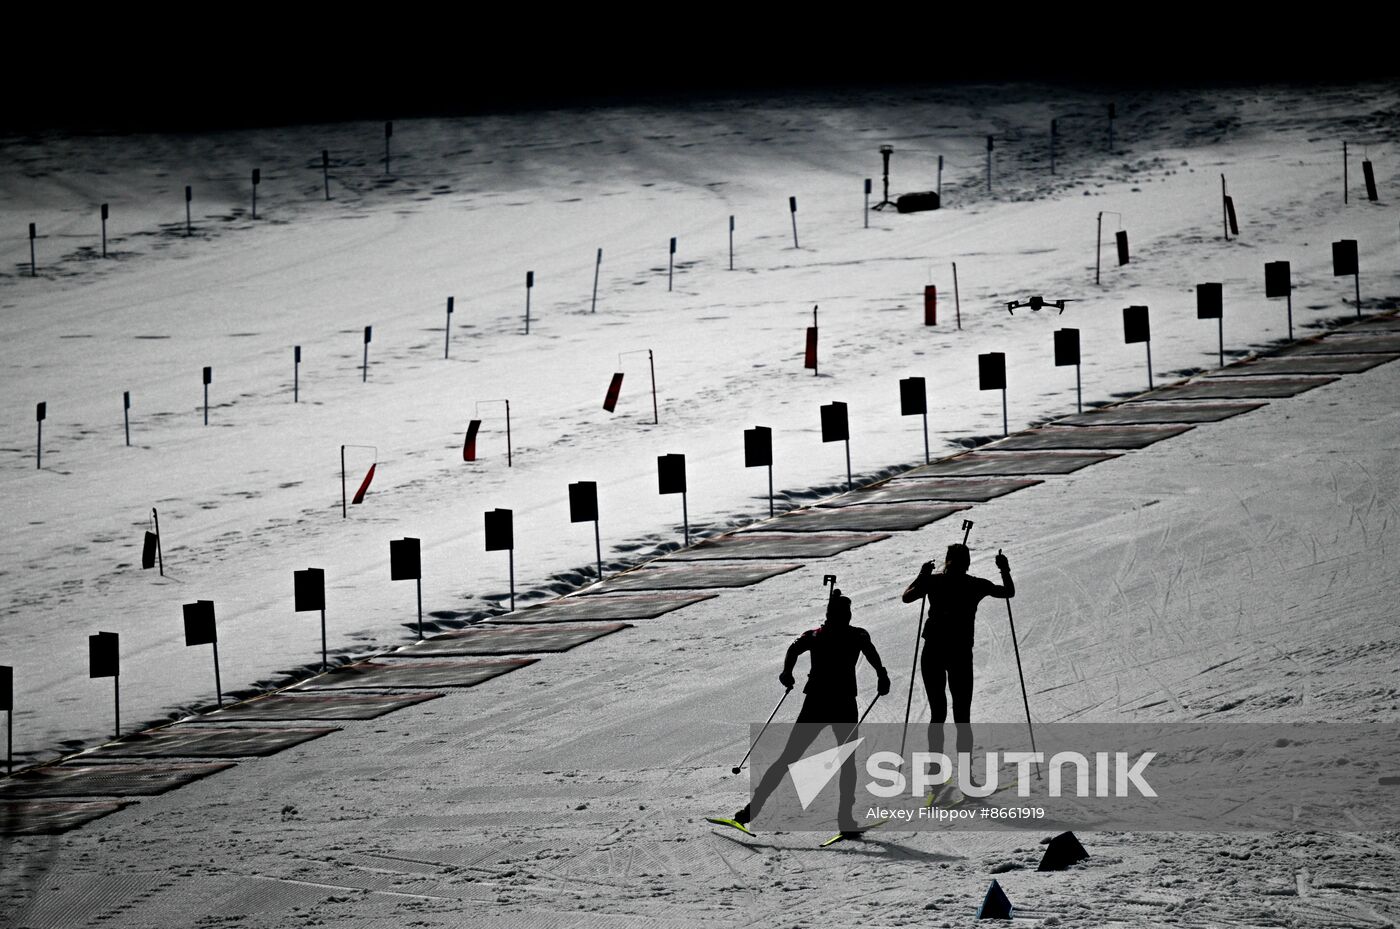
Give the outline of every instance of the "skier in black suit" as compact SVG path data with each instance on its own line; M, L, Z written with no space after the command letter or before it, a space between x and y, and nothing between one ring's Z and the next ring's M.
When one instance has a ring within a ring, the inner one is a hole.
M983 578L969 575L970 555L967 545L956 543L948 546L943 571L934 574L932 561L924 563L919 574L904 592L902 600L907 604L924 596L928 597L928 619L923 634L924 641L920 669L930 706L929 751L942 753L943 749L943 727L947 717L948 707L945 691L951 693L953 718L957 729L956 744L958 753L971 752L973 743L970 715L973 687L973 652L975 617L978 604L986 596L1010 600L1016 594L1006 557L999 552L995 560L1003 582L999 585Z
M856 666L862 654L877 672L879 695L887 695L890 688L890 680L867 630L851 625L850 599L835 590L828 601L825 624L803 633L788 647L779 682L790 691L794 684L793 670L798 657L805 652L811 654L811 667L804 691L806 696L796 722L802 725L794 729L780 759L770 766L755 789L751 802L733 816L735 822L746 825L757 817L764 803L781 782L791 763L798 761L825 726L830 725L839 745L855 737L858 722ZM837 813L842 833L858 831L852 812L857 775L855 759L853 754L842 766L840 773L841 805Z

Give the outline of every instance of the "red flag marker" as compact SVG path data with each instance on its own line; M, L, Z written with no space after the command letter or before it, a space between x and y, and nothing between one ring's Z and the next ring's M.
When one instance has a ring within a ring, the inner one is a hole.
M377 462L372 464L361 484L351 501L352 504L361 504L370 485L374 476L377 465Z
M476 460L476 436L481 423L477 418L469 422L463 449L463 460L469 462Z
M623 378L623 372L617 372L613 376L605 397L603 408L609 412L613 412L618 399Z

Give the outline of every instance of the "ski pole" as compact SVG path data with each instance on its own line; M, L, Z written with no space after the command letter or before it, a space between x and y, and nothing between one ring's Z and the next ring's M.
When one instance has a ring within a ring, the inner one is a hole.
M1023 697L1023 703L1025 710L1030 738L1032 753L1036 752L1033 729L1019 652L1019 648L1014 625L1014 619L1009 598L1005 601L1007 610L1010 629L1013 640L1013 645ZM1041 776L1039 762L1036 763L1037 779ZM997 554L1001 554L1000 548Z
M920 596L920 610L915 644L913 664L911 670L904 722L904 728L901 733L901 740L899 754L902 764L904 750L912 704L912 696L918 665L918 660L925 606L927 599L927 594Z
M787 696L791 692L791 688L787 688L780 699L761 730L758 736L753 742L738 766L734 766L731 770L732 774L738 775L748 759L757 743L761 739L763 734L768 726L772 722Z

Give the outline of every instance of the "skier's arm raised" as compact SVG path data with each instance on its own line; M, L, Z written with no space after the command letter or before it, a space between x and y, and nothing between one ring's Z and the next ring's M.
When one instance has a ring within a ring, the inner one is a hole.
M908 586L904 592L902 598L903 603L909 603L918 599L927 592L927 583L932 574L934 567L934 561L928 561L923 564L918 575Z
M1000 572L1002 585L989 584L988 596L1004 599L1009 599L1015 596L1015 586L1010 573L1008 560L999 550L995 560L996 565Z

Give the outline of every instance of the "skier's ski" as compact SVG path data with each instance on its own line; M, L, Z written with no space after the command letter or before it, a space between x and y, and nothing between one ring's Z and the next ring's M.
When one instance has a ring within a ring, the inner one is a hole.
M734 819L729 818L711 817L705 817L706 821L713 824L727 826L742 832L750 836L755 835L747 826Z
M858 840L864 837L865 833L879 828L888 823L890 819L880 819L869 825L858 829L840 832L834 836L822 842L820 846L824 848L843 840Z

